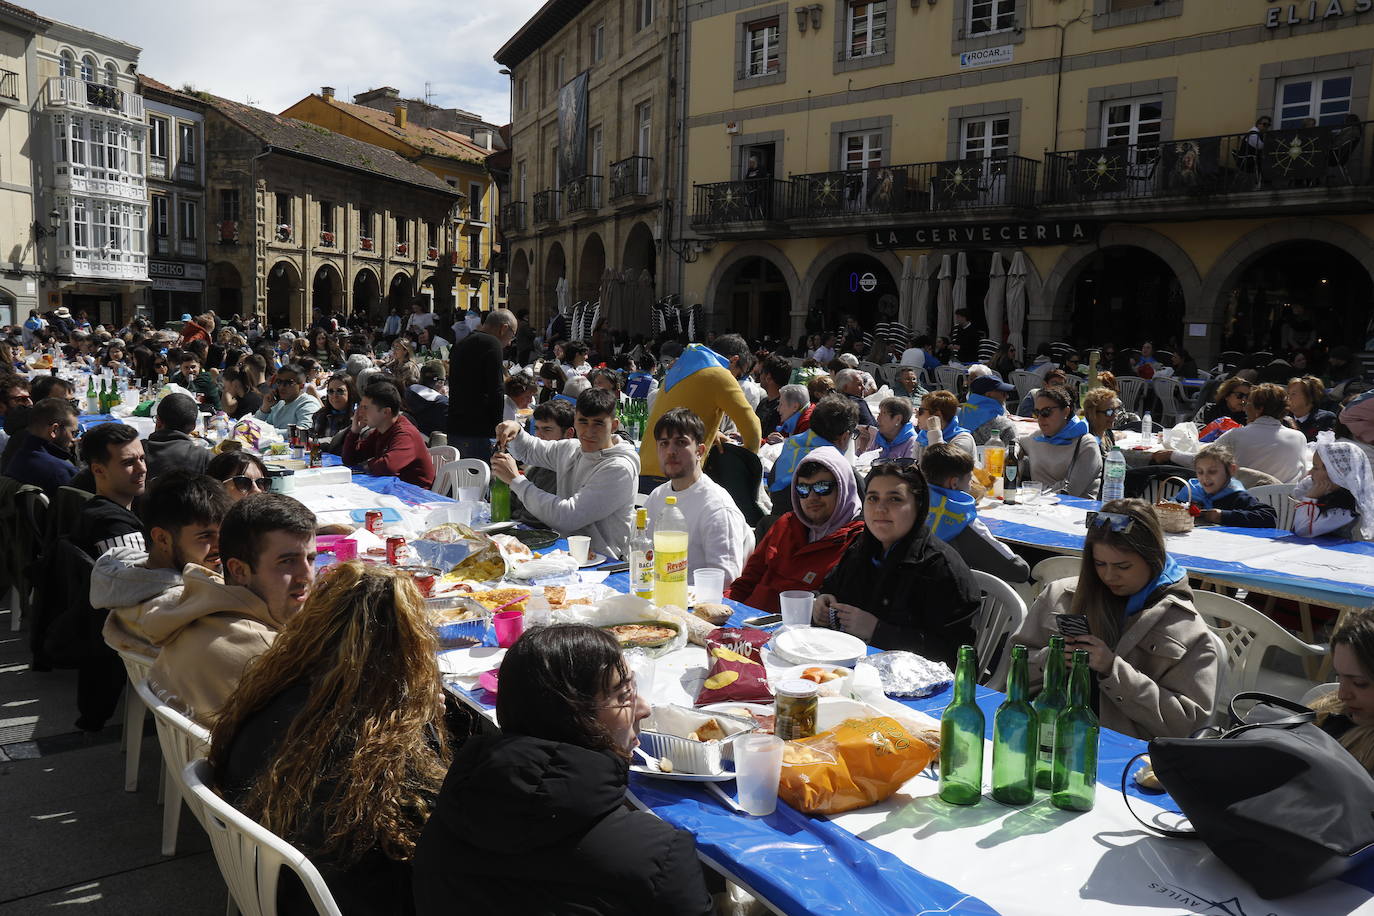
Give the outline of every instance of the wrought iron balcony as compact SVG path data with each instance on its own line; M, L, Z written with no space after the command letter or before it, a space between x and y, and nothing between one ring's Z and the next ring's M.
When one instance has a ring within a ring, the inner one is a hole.
M563 190L567 212L571 214L586 211L595 211L599 209L602 203L602 192L603 176L597 175L589 175L568 181Z
M19 102L18 73L0 68L0 101Z
M142 96L100 83L82 80L75 77L59 77L48 78L47 85L47 106L52 107L68 106L119 115L134 120L143 121L144 109Z
M555 222L560 218L561 190L550 189L536 192L533 196L533 220L534 224Z
M610 185L611 184L610 198L613 202L638 197L649 196L653 158L645 156L633 156L611 163Z
M838 218L998 208L1029 208L1034 206L1039 162L1017 156L1009 156L885 166L797 175L791 181L790 217L797 219L834 220Z
M501 208L501 227L504 232L519 232L526 229L526 205L523 201L504 204Z
M1188 199L1203 197L1252 195L1258 192L1291 192L1295 198L1374 183L1374 171L1371 167L1370 121L1338 124L1165 141L1151 144L1122 145L1047 154L1045 204L1079 204L1099 201Z
M791 186L789 182L775 179L748 179L698 185L694 186L694 205L691 220L692 227L725 227L737 225L777 223L786 217Z

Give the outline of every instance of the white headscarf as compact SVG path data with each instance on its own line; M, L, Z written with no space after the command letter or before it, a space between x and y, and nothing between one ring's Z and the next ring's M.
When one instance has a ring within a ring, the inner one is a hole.
M1315 447L1329 477L1334 484L1347 490L1352 494L1357 506L1359 531L1364 540L1374 540L1374 474L1371 470L1369 459L1359 447L1351 442L1338 440L1331 442L1318 442Z

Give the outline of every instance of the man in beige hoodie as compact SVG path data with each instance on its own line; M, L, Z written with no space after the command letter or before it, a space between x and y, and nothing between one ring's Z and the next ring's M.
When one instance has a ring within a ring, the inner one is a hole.
M282 494L268 493L246 497L227 512L220 530L219 549L224 571L223 578L208 569L191 565L184 570L182 599L172 609L152 609L142 617L144 631L163 648L147 679L157 694L208 728L236 686L247 664L270 646L277 633L304 604L314 579L316 521L313 513L297 501Z

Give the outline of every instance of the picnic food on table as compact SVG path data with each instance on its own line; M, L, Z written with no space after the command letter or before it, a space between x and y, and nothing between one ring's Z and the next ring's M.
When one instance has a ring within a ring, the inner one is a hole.
M726 737L725 731L718 720L712 718L689 734L688 737L699 742L721 740Z
M525 602L531 595L529 589L523 588L496 588L481 592L475 592L471 598L489 610L496 610L521 611L525 610Z
M784 762L778 796L797 810L812 814L833 814L868 806L885 800L908 780L926 768L938 753L938 732L929 729L912 731L890 716L848 719L835 728L804 739L788 742L784 749Z
M799 676L801 679L813 681L818 684L823 684L846 677L848 673L845 669L817 667L807 667Z
M618 639L622 648L658 648L672 641L679 633L678 625L667 621L648 621L610 625L602 627Z
M706 646L711 665L702 689L695 700L698 706L722 702L770 702L773 696L768 686L767 673L761 659L760 650L771 638L768 633L754 628L719 628L706 637Z
M724 625L731 615L731 609L726 605L714 603L698 604L694 607L693 614L697 617L718 626Z

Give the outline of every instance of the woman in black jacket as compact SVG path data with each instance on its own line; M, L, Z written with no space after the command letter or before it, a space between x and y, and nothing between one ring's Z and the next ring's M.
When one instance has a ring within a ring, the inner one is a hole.
M864 529L827 576L812 613L815 625L843 630L880 649L903 649L955 666L958 647L975 643L974 618L981 603L981 590L963 559L945 542L931 535L925 522L929 509L929 489L918 467L902 463L878 463L868 477L863 502Z
M528 916L630 916L710 913L711 905L691 834L674 829L650 814L625 808L628 761L649 706L638 694L616 640L599 628L560 624L528 631L507 653L501 665L497 715L503 733L470 738L455 758L417 850L413 887L418 914L501 913Z

